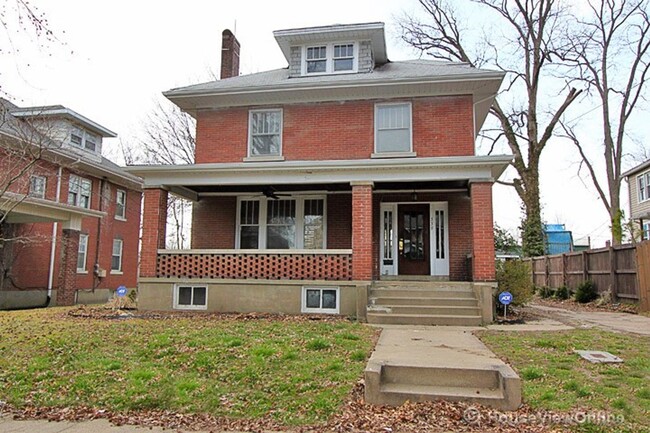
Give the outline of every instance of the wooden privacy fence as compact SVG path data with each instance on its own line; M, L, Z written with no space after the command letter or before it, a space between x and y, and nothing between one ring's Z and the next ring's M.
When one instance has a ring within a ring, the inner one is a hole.
M558 288L564 286L575 290L583 281L591 280L600 294L610 291L613 300L623 299L624 300L639 301L642 311L650 311L650 240L641 243L609 247L578 252L529 258L523 260L531 263L533 284L540 287Z

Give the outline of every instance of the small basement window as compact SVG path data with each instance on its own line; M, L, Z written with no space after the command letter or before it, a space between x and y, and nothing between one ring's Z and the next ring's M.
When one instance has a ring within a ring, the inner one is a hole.
M301 311L304 313L314 313L339 314L340 308L339 287L303 287L302 292L302 296Z
M175 287L174 294L174 302L173 309L203 310L207 309L207 286L194 286L180 285Z

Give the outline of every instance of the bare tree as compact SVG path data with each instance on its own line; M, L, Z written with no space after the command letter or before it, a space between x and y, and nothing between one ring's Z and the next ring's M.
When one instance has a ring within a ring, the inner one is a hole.
M492 143L490 154L498 143L505 141L514 157L512 164L518 176L509 182L501 182L514 188L523 203L524 217L522 224L522 252L529 256L542 254L544 250L540 200L539 167L542 152L550 141L563 114L582 91L568 87L554 107L545 110L539 95L547 79L553 79L546 71L555 67L551 62L567 48L561 44L569 14L559 0L473 0L469 3L476 7L472 14L476 21L474 28L478 27L488 13L493 13L498 21L494 27L505 33L501 36L495 31L483 37L484 43L476 47L468 46L467 29L462 27L457 11L448 3L443 0L418 0L426 14L424 19L407 15L400 23L402 38L406 43L435 59L466 62L475 67L490 65L506 73L506 85L491 108L491 113L497 121L498 129L486 132ZM510 104L507 99L520 101Z
M610 218L613 244L620 244L623 236L623 213L621 207L620 191L622 179L622 163L626 155L624 146L627 141L626 130L628 123L639 104L643 100L650 67L650 20L647 0L604 0L589 2L589 15L583 19L578 19L575 28L579 30L568 37L571 46L565 57L567 64L576 75L575 80L585 84L590 91L587 97L594 98L599 109L602 123L602 141L606 180L602 180L593 161L585 149L585 144L592 142L593 130L588 130L589 138L582 137L574 122L562 124L566 135L576 147Z
M193 164L195 156L195 120L183 112L172 103L157 102L148 118L143 129L144 136L139 140L139 146L135 149L129 149L122 145L127 164L138 163L170 165L181 164ZM186 228L186 222L190 215L192 206L189 201L172 195L168 203L168 241L172 248L184 248L188 246L189 238Z

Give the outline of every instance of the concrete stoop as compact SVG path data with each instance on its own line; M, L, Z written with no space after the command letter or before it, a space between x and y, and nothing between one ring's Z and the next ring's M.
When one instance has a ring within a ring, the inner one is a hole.
M521 381L512 368L499 359L476 338L471 332L457 328L399 329L382 329L382 334L365 370L365 399L367 403L397 406L407 401L418 402L441 399L451 401L463 401L487 406L502 410L515 410L521 405Z
M491 321L491 317L487 319L483 317L484 312L472 283L432 281L380 281L374 283L369 292L367 314L367 322L373 324L433 325L472 326L478 326L487 321Z

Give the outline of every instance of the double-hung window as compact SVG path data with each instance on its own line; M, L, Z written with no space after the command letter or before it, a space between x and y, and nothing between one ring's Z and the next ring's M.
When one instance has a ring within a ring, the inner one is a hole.
M650 222L644 222L642 228L642 240L650 240Z
M387 154L399 152L412 152L412 126L411 103L391 103L389 104L375 104L375 152L378 154Z
M99 137L91 133L78 128L73 128L70 134L70 143L72 146L87 150L91 152L96 153L100 139Z
M325 198L320 197L299 197L278 200L263 198L253 200L243 199L239 201L237 235L237 247L243 249L325 249L326 227Z
M85 208L90 208L91 199L92 183L89 179L82 178L72 174L69 181L68 200L68 204Z
M127 195L125 190L118 189L116 195L116 201L115 218L117 219L126 220L126 201Z
M80 234L79 237L78 253L77 260L77 273L85 273L86 271L88 243L89 236L86 234Z
M315 47L307 47L306 57L307 73L323 73L327 71L327 46L319 46Z
M282 109L273 109L271 110L251 110L249 114L249 157L277 156L281 156L282 136Z
M334 45L333 66L334 71L350 71L354 69L354 44L343 44L341 45Z
M29 195L33 197L41 198L45 198L46 184L46 176L34 175L30 177Z
M650 199L650 172L648 172L637 176L638 192L638 197L639 203Z
M303 52L304 58L302 69L302 75L356 72L358 63L357 44L352 42L346 42L344 43L332 43L305 47Z
M114 239L113 241L111 261L111 273L122 273L122 266L123 244L123 240L119 239Z

